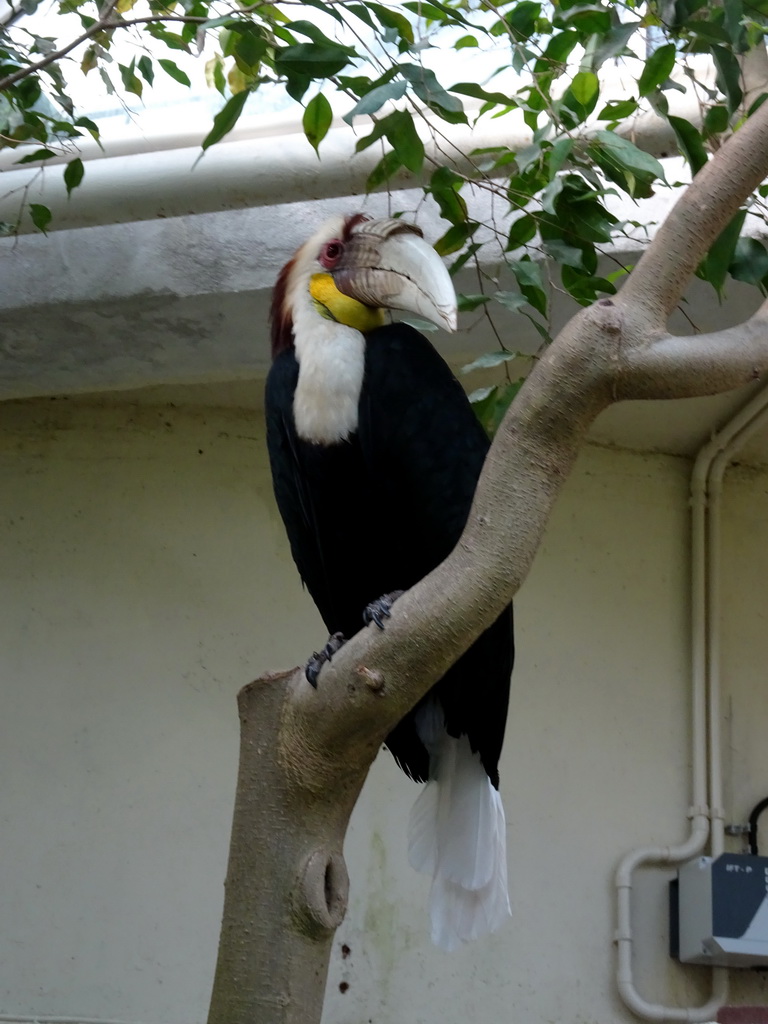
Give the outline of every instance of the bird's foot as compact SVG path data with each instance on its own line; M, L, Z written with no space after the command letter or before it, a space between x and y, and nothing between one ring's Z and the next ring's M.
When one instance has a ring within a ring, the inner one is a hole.
M334 654L346 643L346 639L342 633L336 632L330 636L324 648L319 652L314 652L309 659L305 668L305 674L308 681L314 688L317 688L318 677L321 669L326 662L330 662Z
M365 609L363 613L363 619L366 626L373 622L382 630L384 629L384 619L390 617L393 604L405 591L402 590L397 590L390 593L383 595L369 604Z

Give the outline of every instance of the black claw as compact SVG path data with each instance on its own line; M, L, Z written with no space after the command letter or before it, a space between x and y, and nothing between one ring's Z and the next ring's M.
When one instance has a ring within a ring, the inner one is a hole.
M365 625L369 625L372 621L379 629L384 630L384 620L390 617L393 604L404 592L403 590L396 590L377 599L372 602L364 609L363 618Z
M305 675L308 681L313 688L317 688L319 674L323 666L326 662L330 662L334 654L346 643L346 639L342 633L336 632L330 636L322 651L313 653L309 659L305 668Z

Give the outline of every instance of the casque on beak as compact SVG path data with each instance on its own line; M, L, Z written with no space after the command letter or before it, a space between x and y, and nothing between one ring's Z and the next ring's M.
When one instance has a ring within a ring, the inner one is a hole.
M456 297L450 276L438 254L423 238L420 228L401 220L383 219L362 222L356 226L347 243L342 257L331 273L339 291L369 306L405 310L423 317L451 331L455 330L457 314Z

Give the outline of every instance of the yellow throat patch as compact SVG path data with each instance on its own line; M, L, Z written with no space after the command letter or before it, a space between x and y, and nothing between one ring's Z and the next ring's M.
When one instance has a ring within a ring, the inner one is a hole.
M386 318L382 309L369 307L350 297L341 293L336 287L331 274L317 273L310 278L310 294L316 307L322 316L358 330L363 333L384 324Z

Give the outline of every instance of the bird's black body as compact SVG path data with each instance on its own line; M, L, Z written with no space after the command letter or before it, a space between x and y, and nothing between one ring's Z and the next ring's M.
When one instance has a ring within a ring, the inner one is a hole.
M366 335L365 372L359 403L358 430L347 440L328 445L309 443L297 437L292 404L300 367L292 347L278 353L268 378L266 393L267 437L277 503L286 526L293 557L330 633L341 632L348 638L362 628L364 608L385 593L409 588L447 557L462 533L489 443L459 383L430 343L414 329L400 323L374 329ZM467 734L494 786L498 786L498 762L504 734L513 654L511 606L433 688L445 712L447 730L452 736ZM425 781L429 774L429 757L414 727L415 708L388 736L387 745L403 769L416 780Z

